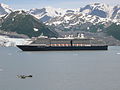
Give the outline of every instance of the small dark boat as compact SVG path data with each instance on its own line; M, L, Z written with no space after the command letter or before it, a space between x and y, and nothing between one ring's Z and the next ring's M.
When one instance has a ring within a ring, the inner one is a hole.
M28 78L26 77L30 77L30 78L34 76L30 75L27 75L29 76L23 75L17 75L17 78L24 79Z

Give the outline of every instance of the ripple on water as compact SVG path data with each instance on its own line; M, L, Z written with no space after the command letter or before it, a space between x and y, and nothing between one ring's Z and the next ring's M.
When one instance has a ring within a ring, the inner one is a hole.
M120 53L115 53L118 55L120 55Z
M0 72L2 72L4 70L0 68Z

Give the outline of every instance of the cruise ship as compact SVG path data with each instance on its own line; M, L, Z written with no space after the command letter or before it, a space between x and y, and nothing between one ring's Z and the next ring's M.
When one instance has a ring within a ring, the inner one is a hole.
M17 47L24 51L64 51L79 50L108 50L108 45L107 45L101 40L93 38L88 38L84 37L84 34L78 34L78 36L77 37L73 37L73 35L69 35L68 37L66 36L63 38L49 38L46 36L41 36L37 38L36 38L33 40L32 41L29 45L17 45Z

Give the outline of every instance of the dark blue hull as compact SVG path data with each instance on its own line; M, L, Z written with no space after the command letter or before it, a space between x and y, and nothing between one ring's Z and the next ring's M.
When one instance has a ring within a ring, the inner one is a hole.
M17 45L17 47L24 51L65 51L78 50L108 50L108 46L107 45L103 46L39 46L35 45L37 46L25 45Z

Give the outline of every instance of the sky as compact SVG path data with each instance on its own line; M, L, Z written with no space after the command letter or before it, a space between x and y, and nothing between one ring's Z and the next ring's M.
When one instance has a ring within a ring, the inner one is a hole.
M3 3L9 5L11 8L16 9L27 9L36 8L40 8L44 7L49 6L57 8L79 8L85 6L85 5L97 2L98 3L103 3L108 4L112 6L116 5L120 5L120 0L0 0L0 3Z

